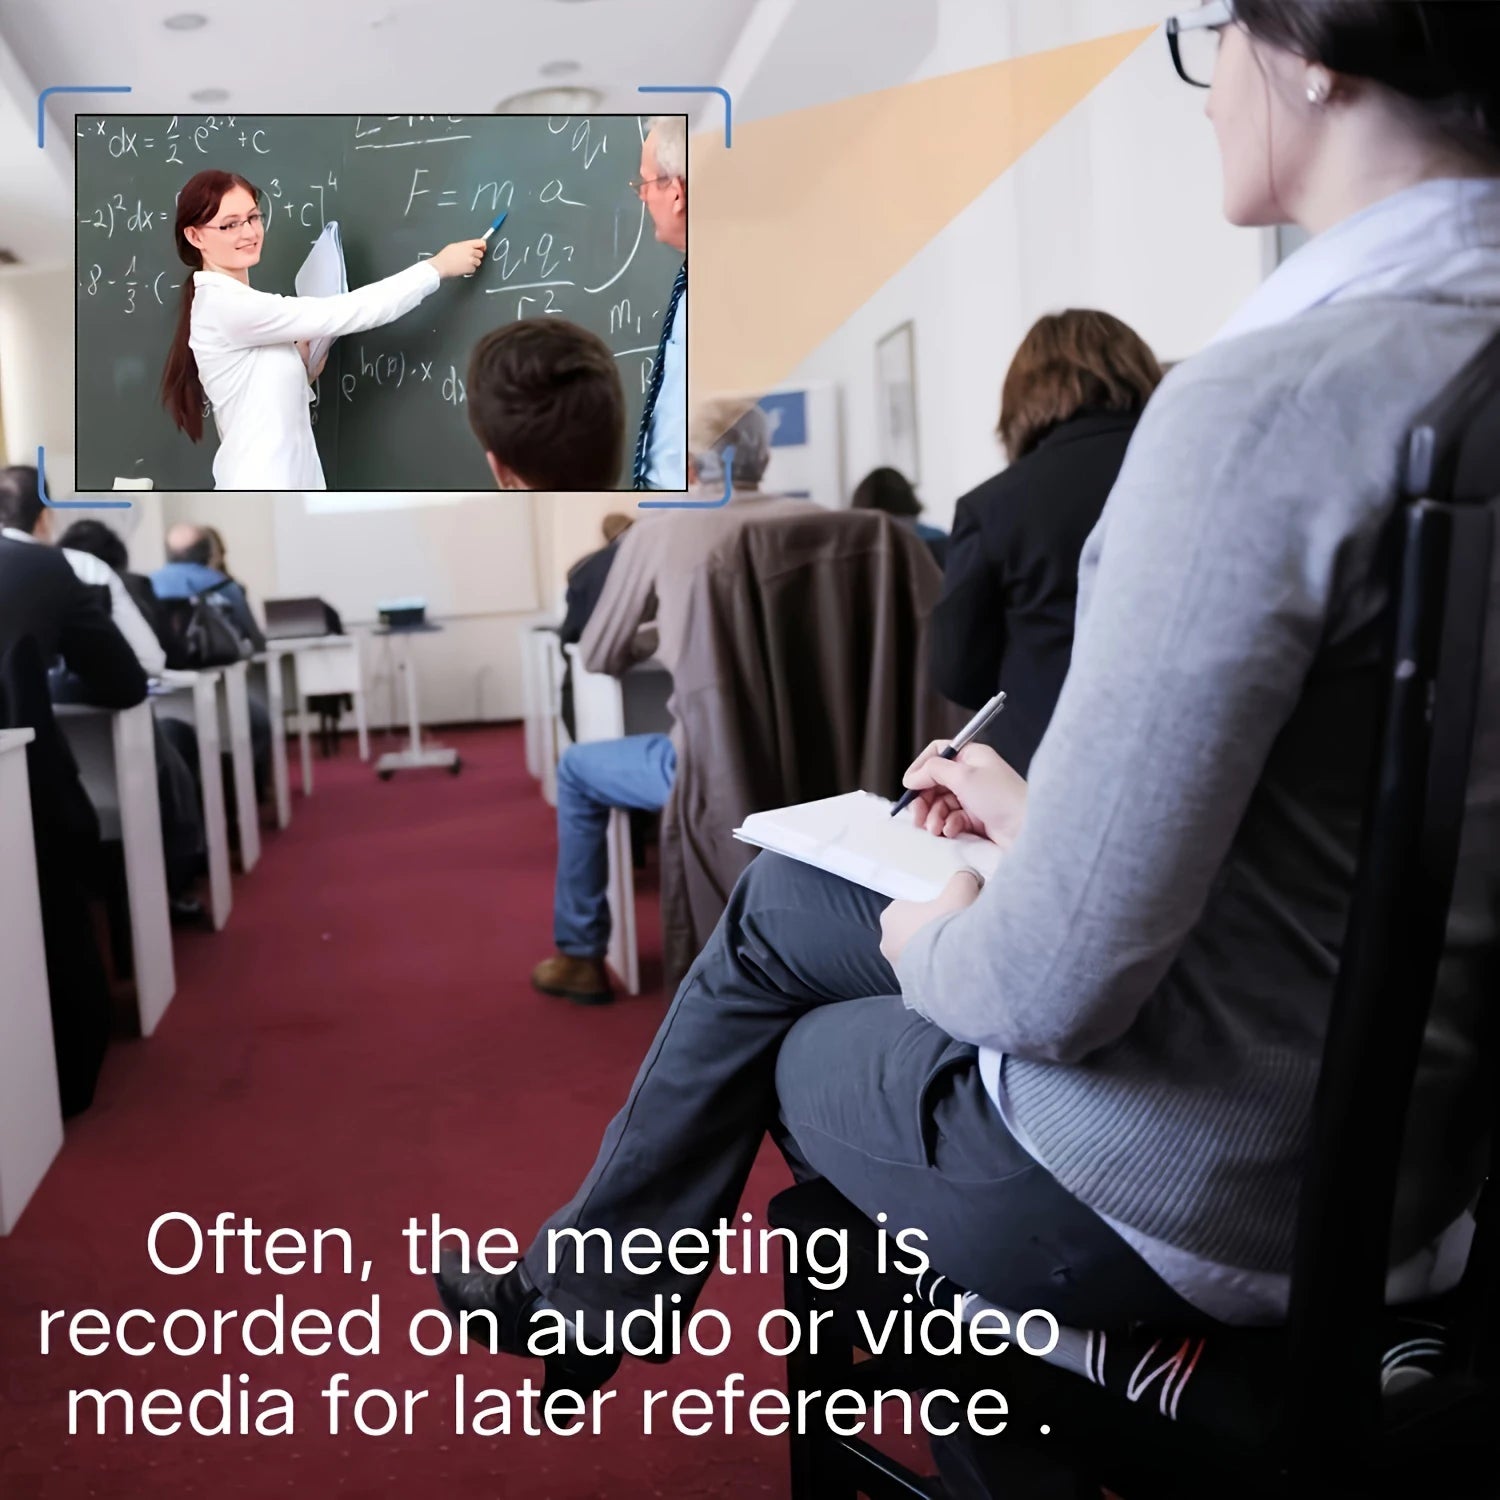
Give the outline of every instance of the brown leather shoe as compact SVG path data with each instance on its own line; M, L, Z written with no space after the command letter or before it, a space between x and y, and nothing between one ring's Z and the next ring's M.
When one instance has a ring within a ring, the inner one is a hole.
M536 965L531 974L531 985L541 993L568 998L575 1003L585 1005L599 1005L611 1003L613 996L603 959L556 954Z

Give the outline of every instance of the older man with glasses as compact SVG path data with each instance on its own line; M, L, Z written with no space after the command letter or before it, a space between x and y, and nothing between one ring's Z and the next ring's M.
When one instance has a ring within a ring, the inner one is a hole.
M634 452L633 481L635 489L680 490L686 488L686 295L687 271L685 259L674 281L662 324ZM640 176L631 183L651 214L657 240L685 253L687 246L687 139L685 115L656 116L642 145Z

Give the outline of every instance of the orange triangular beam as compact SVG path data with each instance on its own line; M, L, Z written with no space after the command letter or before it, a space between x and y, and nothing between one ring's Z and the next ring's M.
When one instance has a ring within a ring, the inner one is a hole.
M721 133L697 135L692 142L690 255L689 385L692 402L717 394L763 393L785 380L810 353L1129 55L1155 29L1147 27L735 126L733 148L725 150Z

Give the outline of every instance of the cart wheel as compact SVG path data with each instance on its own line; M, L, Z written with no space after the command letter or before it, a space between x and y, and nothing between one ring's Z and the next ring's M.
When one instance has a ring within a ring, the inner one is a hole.
M456 757L449 767L450 774L456 776L461 772L463 765L462 759Z
M377 771L378 779L383 782L388 781L392 778L394 772L389 769Z

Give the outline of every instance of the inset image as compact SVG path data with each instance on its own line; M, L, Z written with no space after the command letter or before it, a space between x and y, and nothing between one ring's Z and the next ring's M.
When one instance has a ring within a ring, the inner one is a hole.
M171 491L443 491L686 488L686 120L685 116L77 115L77 490L84 492L143 487Z

